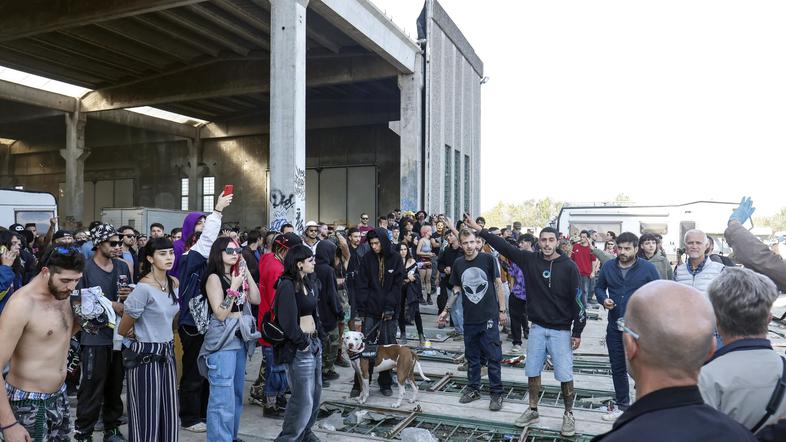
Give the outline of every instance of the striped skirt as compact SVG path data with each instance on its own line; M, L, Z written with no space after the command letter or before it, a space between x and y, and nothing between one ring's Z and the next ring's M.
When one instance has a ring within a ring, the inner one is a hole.
M134 368L126 370L127 386L127 402L129 417L129 438L130 442L141 441L154 441L167 442L178 441L179 433L177 384L173 343L147 343L131 342L130 349L138 353L150 353L169 357L169 362L153 362L141 364Z

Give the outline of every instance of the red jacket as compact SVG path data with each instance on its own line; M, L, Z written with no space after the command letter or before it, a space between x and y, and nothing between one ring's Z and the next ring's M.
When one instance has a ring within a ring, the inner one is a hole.
M267 312L271 310L275 296L275 284L278 279L284 272L284 265L277 259L273 253L265 253L261 258L259 262L259 288L261 300L258 311L258 328L261 329L262 319ZM269 347L272 346L264 340L260 338L259 343L264 346Z
M592 254L592 250L590 246L584 246L579 243L573 245L571 258L576 264L579 270L581 276L589 277L592 273L593 263L596 259L595 255Z

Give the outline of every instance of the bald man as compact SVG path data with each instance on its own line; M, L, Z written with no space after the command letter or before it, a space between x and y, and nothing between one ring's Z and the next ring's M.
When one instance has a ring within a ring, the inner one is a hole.
M754 436L745 428L727 416L705 404L697 386L699 373L704 361L714 352L713 332L715 328L715 319L712 306L705 295L693 288L670 281L659 280L646 284L634 293L628 302L625 316L616 323L623 334L623 340L629 372L636 382L636 401L615 423L611 431L596 437L592 441L616 442L627 441L650 442L673 441L755 441Z

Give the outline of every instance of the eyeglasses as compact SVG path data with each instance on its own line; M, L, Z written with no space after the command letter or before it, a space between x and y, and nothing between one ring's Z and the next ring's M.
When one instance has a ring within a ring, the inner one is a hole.
M122 241L106 241L109 243L110 247L118 247L122 245Z
M630 334L634 339L638 341L640 339L640 335L629 328L625 325L625 321L623 316L616 321L616 323L617 329L622 332Z
M242 252L242 248L238 248L228 247L226 248L225 248L224 252L231 255L234 254L238 254Z

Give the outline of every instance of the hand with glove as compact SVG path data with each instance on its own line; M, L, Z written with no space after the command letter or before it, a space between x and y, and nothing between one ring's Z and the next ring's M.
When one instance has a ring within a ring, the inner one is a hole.
M752 199L749 197L743 197L739 205L732 213L728 221L729 225L733 222L737 222L740 224L744 224L751 217L755 210L755 209L752 205Z

